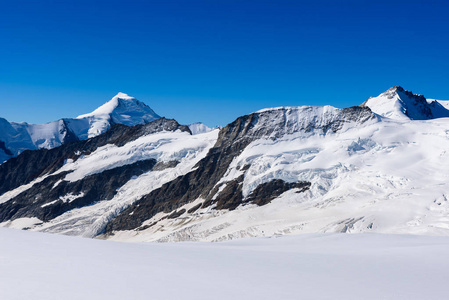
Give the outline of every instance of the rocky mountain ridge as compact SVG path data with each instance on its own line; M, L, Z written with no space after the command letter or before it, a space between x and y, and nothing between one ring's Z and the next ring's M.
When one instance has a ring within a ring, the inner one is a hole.
M27 151L0 166L0 221L1 226L116 240L143 241L175 241L188 240L217 241L244 237L311 232L379 232L449 234L448 180L446 174L449 118L436 118L432 109L424 122L403 114L399 120L380 115L375 110L385 106L372 101L360 106L342 109L326 106L281 107L261 110L238 118L223 128L195 134L186 126L179 125L176 121L162 118L146 124L132 127L113 125L110 130L94 138L71 142L51 150ZM432 102L395 87L380 95L377 102L385 103L388 98L394 105L407 96L408 111L423 112L423 101Z

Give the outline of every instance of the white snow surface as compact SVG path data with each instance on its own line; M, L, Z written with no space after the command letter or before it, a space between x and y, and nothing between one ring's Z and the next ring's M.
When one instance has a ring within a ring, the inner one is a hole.
M269 299L323 299L372 300L385 299L404 300L425 299L434 300L447 299L447 279L449 275L449 237L366 234L349 235L341 234L318 234L273 238L242 239L237 241L217 243L185 243L167 244L145 243L120 243L0 228L0 299L16 300L23 299L110 299L186 299L235 299L256 300Z

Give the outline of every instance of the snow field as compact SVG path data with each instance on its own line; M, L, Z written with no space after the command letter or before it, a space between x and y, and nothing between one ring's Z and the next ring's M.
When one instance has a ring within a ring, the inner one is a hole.
M449 239L445 237L367 234L317 234L272 238L245 239L221 243L187 243L165 244L141 243L120 243L0 228L0 298L9 300L22 299L174 299L335 299L374 299L410 300L417 299L447 299L446 279L449 275Z

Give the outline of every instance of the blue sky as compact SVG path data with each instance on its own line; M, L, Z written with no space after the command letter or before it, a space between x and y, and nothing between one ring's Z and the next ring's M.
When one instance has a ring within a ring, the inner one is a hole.
M12 121L26 121L32 123L44 123L64 117L73 117L93 110L120 92L130 94L152 107L158 114L175 119L184 124L201 121L210 126L225 125L237 117L263 108L287 105L330 105L344 107L360 104L370 96L375 96L396 84L430 98L449 99L449 1L337 1L251 1L215 0L193 1L69 1L0 1L0 116Z

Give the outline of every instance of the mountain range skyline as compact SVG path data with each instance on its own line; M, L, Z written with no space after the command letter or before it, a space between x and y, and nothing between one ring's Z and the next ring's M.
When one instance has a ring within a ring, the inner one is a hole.
M0 117L9 121L15 123L19 124L24 123L32 125L47 124L52 122L58 119L78 119L89 116L89 115L93 115L107 105L111 106L110 103L116 99L121 97L133 99L141 103L145 106L149 107L158 118L159 116L152 109L151 99L145 100L135 97L131 94L126 93L121 91L116 93L114 97L113 96L111 100L104 102L96 101L100 103L97 107L92 109L90 113L83 112L78 115L66 116L60 116L56 119L43 123L34 123L28 120L24 120L19 122L15 120L10 120L4 116L0 115ZM277 105L262 107L253 111L249 111L248 113L254 112L263 109L285 106L301 106L306 105L319 106L330 105L339 108L345 108L333 105L331 100L329 103L324 103L321 105L315 105L312 103L307 103L300 105ZM369 95L363 99L352 99L351 103L352 104L344 107L356 106L361 105L370 99L378 96ZM405 89L399 85L391 85L388 89L383 90L379 95L397 87L402 90L415 95L420 96L425 96L421 93L415 93L414 91ZM190 119L193 121L189 123L182 123L188 125L196 123L200 123L205 125L210 128L217 127L224 127L227 123L223 124L216 124L214 127L206 123L199 119ZM168 115L161 114L161 116L176 119L183 116L177 116L169 113ZM440 98L436 97L425 97L431 99L437 99L441 101L446 101L447 97L449 100L449 96ZM232 121L234 120L232 119L228 123ZM132 124L126 124L130 126Z

